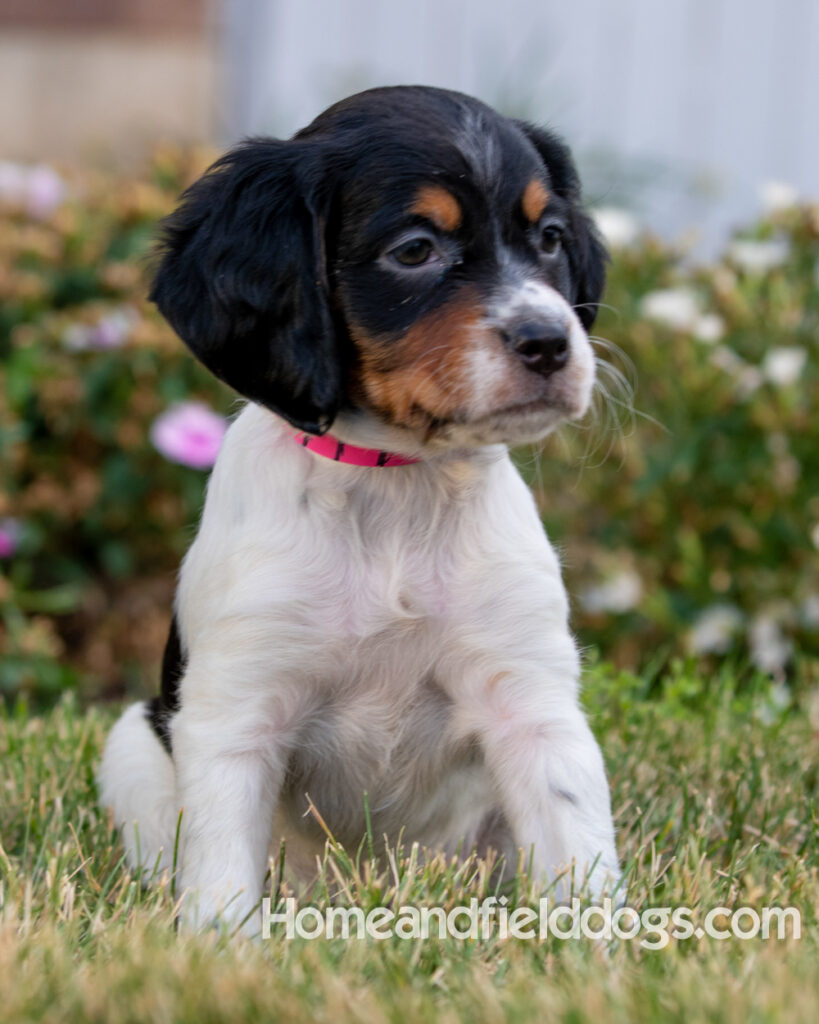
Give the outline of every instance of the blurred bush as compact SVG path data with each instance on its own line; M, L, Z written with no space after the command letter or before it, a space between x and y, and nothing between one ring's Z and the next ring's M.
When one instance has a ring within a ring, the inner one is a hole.
M0 573L0 691L8 695L24 692L39 701L81 680L89 693L138 688L161 654L179 559L190 540L201 506L206 474L160 454L150 436L158 417L177 403L196 398L226 412L234 397L191 359L173 333L145 299L148 276L146 262L159 218L170 212L180 191L210 162L205 154L158 153L144 181L121 181L94 174L64 181L64 195L43 209L19 186L0 209ZM0 169L0 204L4 176Z
M682 253L636 233L618 211L600 211L599 225L615 244L605 302L594 330L600 372L595 417L582 427L569 427L535 459L521 457L521 465L536 491L547 528L561 549L574 607L573 623L581 641L596 646L623 666L660 665L676 654L744 658L782 683L799 655L815 658L819 649L819 209L778 194L769 197L771 209L761 222L737 234L715 266L690 267ZM634 386L633 404L621 376Z
M689 269L681 253L635 233L620 213L600 213L600 224L615 245L606 304L595 328L601 368L596 417L517 457L537 495L551 536L562 552L580 641L635 669L688 651L715 658L739 653L782 681L797 654L819 654L819 345L819 209L785 203L733 243L717 266ZM120 181L93 173L64 180L48 169L0 168L0 692L39 701L80 682L87 696L152 687L164 640L178 562L195 531L209 462L234 397L199 367L145 300L145 261L158 219L170 211L180 190L206 166L207 155L160 151L142 181ZM638 381L632 413L617 367Z

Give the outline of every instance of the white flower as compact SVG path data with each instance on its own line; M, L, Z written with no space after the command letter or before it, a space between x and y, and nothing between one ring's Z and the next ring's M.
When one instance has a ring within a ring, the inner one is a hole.
M622 248L632 245L638 237L640 232L640 227L636 219L624 209L616 207L600 207L590 211L598 229L607 243L614 248Z
M20 524L19 520L8 517L0 518L0 558L10 558L16 551L19 543L21 532Z
M22 165L6 161L0 161L0 200L15 204L22 202L25 196L26 188L26 168Z
M746 399L750 397L756 392L763 382L763 376L760 370L754 366L746 364L742 368L737 376L736 383L736 396L741 399Z
M645 318L658 322L675 329L688 331L693 330L701 315L698 297L692 289L681 287L653 291L644 296L641 303L641 313Z
M762 365L762 370L765 378L775 385L786 386L794 383L800 376L807 360L807 350L800 346L779 346L770 350L766 355Z
M772 684L769 694L770 701L777 709L784 709L789 706L791 699L791 694L790 687L786 684L781 682Z
M815 547L819 550L819 521L812 527L810 534L811 540Z
M738 375L746 364L744 360L732 349L728 346L720 345L715 348L710 357L710 363L716 367L734 376Z
M784 681L776 681L771 683L767 695L755 710L755 717L765 725L771 725L780 720L783 714L791 703L791 693L790 688Z
M716 604L702 611L688 634L688 645L691 652L696 654L707 653L724 653L730 648L735 634L742 624L743 616L739 609L729 604Z
M773 213L788 209L796 205L798 201L798 193L795 187L788 183L780 181L767 181L760 186L758 192L761 203L766 211Z
M60 206L66 196L66 187L62 179L50 166L42 164L31 168L28 175L26 201L27 209L32 216L39 218L46 218Z
M741 399L747 399L760 387L763 381L763 374L757 367L747 363L730 348L723 345L718 345L711 354L710 361L713 365L727 373L734 378L736 395Z
M728 256L742 269L750 273L764 273L783 264L787 260L789 253L789 242L783 238L765 240L736 240L728 245Z
M25 207L33 217L42 218L49 216L62 202L66 195L66 186L62 179L51 167L45 164L30 166L4 161L0 163L0 199L17 206Z
M114 349L124 344L139 318L135 310L126 305L101 317L95 325L79 324L70 324L63 333L62 341L65 346L73 351Z
M813 593L806 597L801 606L800 612L802 620L805 626L810 629L815 629L819 628L819 594Z
M655 290L644 296L641 303L641 313L646 318L663 324L674 329L691 332L696 339L708 344L712 344L721 339L725 331L725 325L722 317L714 313L702 313L699 297L693 289L684 287Z
M707 313L698 317L693 326L693 334L696 339L707 344L712 344L720 340L724 336L725 330L725 325L723 319L718 314L712 313Z
M633 569L625 569L618 572L602 584L586 589L580 596L579 601L586 610L593 613L602 612L623 613L637 606L642 596L643 589L641 578Z
M749 638L751 658L755 666L764 672L775 673L781 672L791 655L792 651L792 643L785 636L778 621L770 615L760 614L753 620L749 632Z

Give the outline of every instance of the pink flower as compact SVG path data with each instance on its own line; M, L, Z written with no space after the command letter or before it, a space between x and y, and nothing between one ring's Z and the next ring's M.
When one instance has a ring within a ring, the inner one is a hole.
M63 344L73 351L114 349L124 345L138 319L137 313L131 307L123 306L100 318L95 325L73 324L66 328L62 336Z
M151 442L157 450L169 460L198 469L210 468L216 460L227 426L227 421L201 402L184 402L171 407L159 416L152 425L150 433Z
M15 552L18 545L20 533L20 527L17 520L9 518L0 519L0 558L10 558Z
M37 218L47 218L58 208L65 198L66 187L59 175L50 167L46 165L37 165L29 170L27 185L27 207L30 214Z
M47 218L58 208L65 198L67 190L62 178L49 166L45 164L32 166L4 161L0 161L0 199L16 206L25 207L30 215L37 218Z

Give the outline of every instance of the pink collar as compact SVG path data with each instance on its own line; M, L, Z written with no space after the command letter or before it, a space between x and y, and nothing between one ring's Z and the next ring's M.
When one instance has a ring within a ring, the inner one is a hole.
M297 431L294 435L297 442L314 453L335 461L352 465L374 468L404 466L417 463L418 459L411 458L385 451L360 447L341 441L329 434L318 436Z

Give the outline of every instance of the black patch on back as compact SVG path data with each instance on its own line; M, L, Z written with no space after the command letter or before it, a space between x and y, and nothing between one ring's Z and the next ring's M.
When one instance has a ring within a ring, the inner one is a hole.
M170 718L179 708L179 683L184 673L187 660L181 645L176 616L172 620L162 660L160 693L147 703L146 717L168 753L171 754Z

